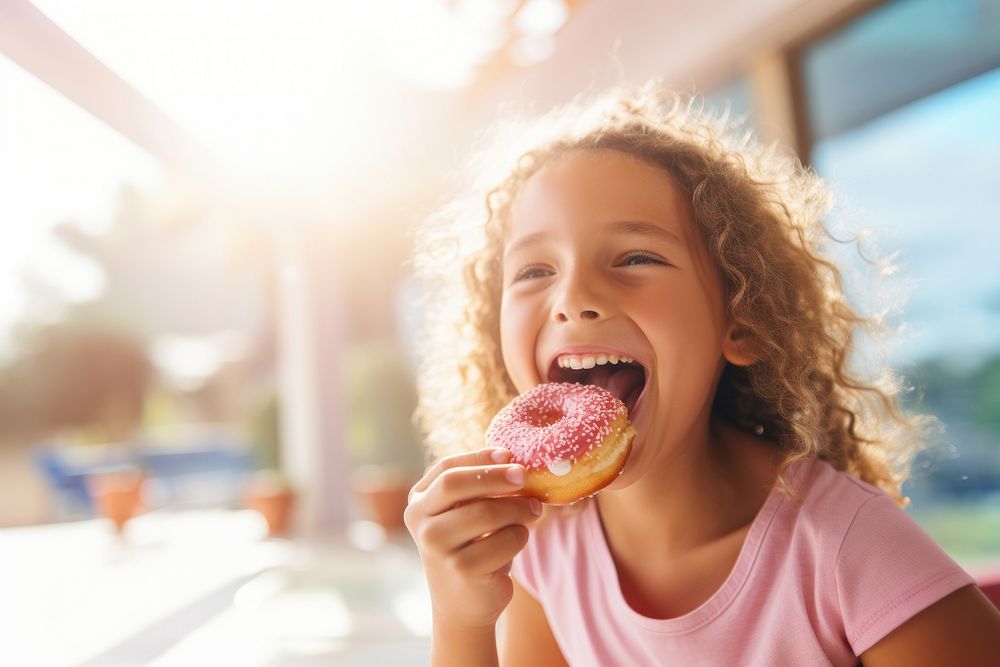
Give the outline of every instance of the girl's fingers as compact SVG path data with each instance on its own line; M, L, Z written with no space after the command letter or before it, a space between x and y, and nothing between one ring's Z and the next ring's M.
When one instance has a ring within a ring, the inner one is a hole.
M430 484L446 470L457 467L468 467L485 466L506 463L510 461L510 450L494 448L488 448L476 451L453 455L441 458L434 463L412 489L410 495L426 491Z
M419 512L426 516L436 516L475 499L487 497L510 495L524 487L526 475L525 467L517 464L470 467L457 467L444 470L423 492L411 497L411 505L419 507Z
M499 530L482 539L473 542L462 548L453 554L452 559L455 567L462 572L473 575L484 575L506 568L515 555L524 548L528 540L528 529L522 525L510 525Z
M445 514L430 518L424 526L419 539L424 548L442 554L451 553L474 542L488 539L492 535L512 525L526 525L534 522L542 512L541 504L537 499L521 497L483 499L460 506Z

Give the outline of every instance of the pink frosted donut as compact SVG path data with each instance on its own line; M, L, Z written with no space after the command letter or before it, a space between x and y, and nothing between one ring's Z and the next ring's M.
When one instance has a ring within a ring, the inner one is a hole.
M486 433L486 446L506 448L512 452L512 461L524 465L528 472L524 493L550 504L569 504L595 493L620 475L636 432L628 421L627 407L617 397L598 386L566 383L549 383L539 385L517 397L495 416Z

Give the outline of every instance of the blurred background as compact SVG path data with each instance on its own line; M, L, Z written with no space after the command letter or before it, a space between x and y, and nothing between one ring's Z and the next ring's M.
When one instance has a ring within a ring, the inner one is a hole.
M25 665L426 664L430 609L418 562L399 519L406 492L426 462L411 421L420 295L407 266L414 223L448 200L452 175L489 122L511 107L539 114L579 93L656 76L744 119L761 137L788 145L834 186L838 203L828 222L843 237L871 230L861 247L900 265L875 296L858 288L880 274L844 245L848 290L864 311L890 302L889 322L903 331L889 358L911 387L907 407L937 415L946 427L938 444L919 459L907 487L913 515L960 562L976 572L1000 564L1000 65L1000 0L713 0L697 3L643 0L374 0L370 2L3 0L0 4L0 513L1 663Z

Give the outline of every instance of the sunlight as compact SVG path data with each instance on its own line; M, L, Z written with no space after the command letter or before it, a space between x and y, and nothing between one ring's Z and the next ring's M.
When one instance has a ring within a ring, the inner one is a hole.
M120 188L126 181L143 190L162 187L166 175L156 160L5 58L0 58L0 86L8 102L0 106L0 136L5 150L0 151L0 179L5 184L3 201L0 205L0 339L0 356L9 353L7 335L11 326L27 311L42 319L49 319L53 303L62 299L79 300L95 297L104 287L104 276L91 260L69 250L52 239L52 229L56 224L69 222L94 234L106 230L111 223Z
M321 3L302 0L278 4L262 1L201 3L194 0L144 3L140 12L127 0L100 0L83 5L63 0L39 0L37 6L93 54L150 99L238 172L279 192L292 194L327 189L359 170L357 162L381 155L387 147L385 127L407 85L445 91L467 83L473 68L498 45L497 16L481 11L451 12L438 0L412 2L389 0L361 3ZM388 83L388 75L401 80Z
M256 201L269 197L287 201L336 200L337 193L361 187L399 145L400 113L416 90L446 92L467 83L475 66L497 48L504 36L497 30L510 8L504 3L459 2L451 10L438 0L381 0L363 3L324 3L305 0L283 3L229 0L210 3L187 0L145 2L139 10L128 0L96 0L84 4L65 0L37 0L37 8L201 142L231 170L228 179L240 199ZM0 331L6 336L12 324L24 313L46 318L45 289L53 290L53 303L91 299L102 291L105 279L91 261L67 250L52 238L52 228L64 221L96 234L111 225L119 189L126 183L142 191L163 192L170 174L153 158L5 58L0 61L0 84L14 102L0 109L4 149L0 159L0 176L10 187L0 210L4 222L0 234ZM34 295L18 283L37 277Z

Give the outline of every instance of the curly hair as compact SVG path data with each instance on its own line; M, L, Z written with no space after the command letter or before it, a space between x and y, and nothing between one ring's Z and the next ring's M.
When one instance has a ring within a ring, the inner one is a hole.
M781 449L778 487L790 493L785 473L793 461L816 456L886 491L904 505L900 487L933 419L904 413L899 404L901 381L879 358L858 368L856 338L861 330L877 341L889 330L878 316L862 316L847 303L838 267L824 254L833 237L822 222L833 202L826 185L791 154L759 143L735 121L707 113L695 98L684 98L653 83L634 91L612 91L591 101L579 101L530 122L508 122L488 138L471 170L466 193L426 221L418 234L415 266L427 289L427 310L417 416L434 455L480 448L491 417L516 394L500 354L501 256L506 222L512 205L526 181L550 161L576 151L615 150L665 170L690 203L695 224L722 277L730 316L738 334L751 343L756 361L747 367L726 365L713 403L713 414L747 431L762 429Z

